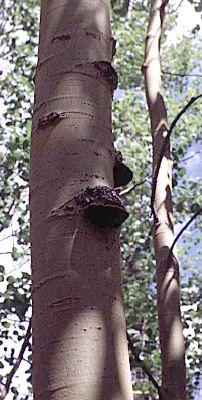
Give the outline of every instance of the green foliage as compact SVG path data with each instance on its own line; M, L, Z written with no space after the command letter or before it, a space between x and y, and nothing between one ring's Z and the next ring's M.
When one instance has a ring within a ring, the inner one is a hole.
M112 23L117 42L117 51L114 63L119 75L119 88L116 94L113 109L113 128L117 148L121 150L128 166L134 171L134 184L142 183L124 197L130 216L123 226L121 240L123 263L123 278L128 329L137 352L143 359L160 385L160 360L156 305L156 286L155 263L151 234L152 223L150 209L152 148L149 119L145 99L144 85L141 68L144 58L144 41L148 17L148 1L112 0ZM0 325L0 345L2 349L0 361L0 390L5 383L6 376L15 362L19 348L15 342L22 343L30 313L30 285L29 250L28 180L29 146L31 127L31 111L33 95L33 79L36 63L38 32L39 8L37 0L4 1L0 11L1 53L4 61L1 73L2 83L1 93L4 100L0 149L2 179L0 183L0 230L5 236L10 235L13 242L11 254L15 266L12 270L2 261L0 267L1 298ZM201 87L201 77L187 77L182 75L194 73L201 74L200 57L200 44L197 36L198 30L194 28L190 36L168 45L168 33L176 24L176 14L170 14L166 20L164 39L162 43L162 63L164 92L170 122L191 97L198 94ZM200 367L198 343L199 339L200 296L199 289L199 266L201 262L201 253L200 246L202 218L198 218L192 226L189 234L183 236L179 250L181 265L182 299L187 352L189 399L193 394L199 382ZM174 195L173 199L176 224L184 224L202 204L201 183L197 177L187 176L187 153L191 146L197 151L201 137L201 101L195 103L179 122L173 133L172 140L172 149L174 165ZM151 399L157 399L156 391L131 355L131 362L134 390L149 395ZM29 347L26 356L27 393L21 394L18 388L18 381L14 380L11 387L13 399L24 400L29 397L30 385L31 348Z
M0 136L0 168L2 178L0 184L0 230L5 237L9 236L12 244L11 257L15 263L12 269L5 264L0 267L1 296L0 305L0 334L1 352L0 392L6 381L6 375L11 369L14 364L25 335L25 331L30 312L30 282L29 251L28 182L29 178L29 147L31 128L31 117L34 85L33 80L36 62L38 35L39 6L36 0L17 1L9 0L2 3L0 13L0 30L1 36L0 43L2 63L1 74L1 95L3 99L1 131ZM11 391L14 399L26 399L26 395L18 394L18 382L14 380L11 386ZM29 393L30 367L27 376L27 389L22 391ZM30 362L30 356L31 346L25 358ZM28 272L23 272L23 264L25 267ZM10 268L10 274L7 273Z

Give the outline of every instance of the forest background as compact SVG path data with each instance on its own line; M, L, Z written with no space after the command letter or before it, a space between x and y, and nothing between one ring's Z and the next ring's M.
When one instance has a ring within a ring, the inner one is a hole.
M0 392L8 385L9 377L18 357L27 329L31 315L29 221L28 196L29 164L29 150L34 84L33 80L36 69L39 22L39 2L35 0L2 0L0 11L1 95L1 127L0 168L1 172L0 191L0 283ZM151 233L152 223L150 205L152 159L150 126L141 67L144 59L144 42L148 21L148 0L112 0L112 24L117 43L117 52L113 63L119 75L118 89L115 93L113 107L113 128L117 149L121 151L126 163L133 172L133 181L127 188L120 191L130 214L122 229L121 243L123 264L123 278L127 327L132 340L136 355L142 359L156 380L160 383L160 361L156 301L156 285L155 262ZM167 9L161 48L163 88L170 123L191 97L202 93L201 33L200 27L202 7L201 1L186 0L178 2L172 1ZM174 174L173 179L174 193L173 197L176 233L202 205L202 182L200 175L202 139L201 102L199 99L180 120L172 135L172 154L174 162ZM199 348L201 303L200 286L200 275L202 263L202 252L200 247L202 220L199 216L184 234L178 245L178 252L180 259L182 309L186 347L186 361L188 372L188 398L198 399L200 395L201 380L200 376L202 355ZM26 348L21 364L9 386L8 400L20 400L31 399L31 343ZM144 399L157 399L157 392L138 362L131 353L131 366L135 398ZM188 28L182 31L182 25L177 25L188 6L189 13L195 18L189 19Z

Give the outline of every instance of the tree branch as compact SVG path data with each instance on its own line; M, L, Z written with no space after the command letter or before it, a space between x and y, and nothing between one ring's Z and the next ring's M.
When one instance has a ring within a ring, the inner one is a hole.
M120 197L125 196L132 192L135 188L142 185L146 182L147 182L149 178L152 178L152 176L148 176L150 177L147 177L143 180L134 184L133 186L126 189L120 192L119 195Z
M181 0L175 9L169 12L168 13L168 14L172 14L176 12L179 8L183 2L185 0Z
M185 74L187 73L181 74L175 73L163 70L162 69L162 74L164 75L168 75L180 77L202 77L202 74Z
M202 74L192 73L181 73L183 74L168 71L164 70L162 70L161 73L163 75L169 75L171 76L184 78L185 77L197 77L202 78ZM141 72L142 68L142 66L133 66L128 70L137 71ZM138 74L136 72L136 76L142 76L142 73Z
M193 153L193 154L186 158L180 160L180 162L185 162L193 158L198 154L202 153L202 150L200 150Z
M168 144L170 139L170 137L177 123L181 117L190 107L195 101L202 97L202 94L199 95L191 98L189 101L177 115L172 122L165 138L161 149L160 154L156 167L153 178L152 192L151 199L151 205L152 215L154 216L154 220L158 222L158 218L154 207L154 203L155 199L158 176L161 165L162 160Z
M127 331L127 338L129 346L129 348L135 359L138 363L144 372L148 377L149 379L157 390L159 395L160 395L161 391L161 387L159 386L157 382L153 376L150 371L145 364L143 360L141 360L135 349L133 345L133 343Z
M29 342L31 335L31 319L30 319L26 334L25 335L23 343L17 359L13 367L10 372L7 376L4 390L2 392L0 395L0 400L4 400L6 397L10 389L10 386L12 382L12 380L21 363L21 362L23 359L24 353L29 344Z
M171 257L172 257L173 250L175 245L184 232L191 223L196 219L198 215L202 213L202 208L200 208L191 218L184 226L180 231L173 242L168 255L168 261L167 265L169 266L169 262Z

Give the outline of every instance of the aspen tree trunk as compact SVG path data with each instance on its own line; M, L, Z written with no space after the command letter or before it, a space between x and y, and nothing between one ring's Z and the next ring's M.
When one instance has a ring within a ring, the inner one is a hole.
M85 188L105 187L114 188L113 172L115 160L111 120L111 110L112 94L116 84L116 74L111 65L115 42L111 35L110 18L110 0L41 0L41 11L39 57L35 80L36 84L31 150L30 192L33 293L33 388L35 400L132 400L132 396L122 292L120 265L119 229L115 227L97 226L87 219L82 210L83 203L88 204L93 191Z
M162 399L173 399L182 400L186 399L185 382L184 342L180 310L179 267L176 254L168 257L170 249L174 239L173 226L172 197L171 198L172 186L172 162L170 156L169 143L164 153L157 180L153 206L155 216L154 220L153 235L157 268L157 296L161 351L162 359ZM150 17L146 39L145 60L143 67L145 78L146 93L150 116L153 141L153 176L155 173L159 158L162 150L162 146L168 131L167 115L161 88L160 43L161 34L166 5L169 1L157 0L151 0Z

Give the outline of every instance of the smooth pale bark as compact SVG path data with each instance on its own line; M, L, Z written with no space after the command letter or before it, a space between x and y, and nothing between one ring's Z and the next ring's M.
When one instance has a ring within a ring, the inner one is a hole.
M115 159L111 121L111 105L114 86L114 72L110 66L114 48L114 40L111 35L110 18L110 0L42 0L41 11L39 58L36 75L36 85L31 150L30 189L32 263L33 285L33 387L35 400L133 400L127 346L120 266L119 229L99 228L91 224L76 207L68 206L68 202L88 186L104 185L113 188L113 170Z
M171 399L184 400L186 396L185 386L186 382L185 375L184 348L183 332L181 319L180 306L179 273L179 268L176 254L168 259L169 251L174 239L173 226L172 199L172 162L170 156L169 144L164 154L158 176L154 204L154 208L157 217L154 222L153 236L157 266L157 289L158 311L162 360L162 378L163 386L162 399ZM151 5L149 23L146 39L145 60L143 67L145 78L146 93L150 116L153 141L153 168L154 174L161 151L162 145L168 130L167 115L161 88L160 41L165 10L165 6L168 1L158 0L152 0Z

